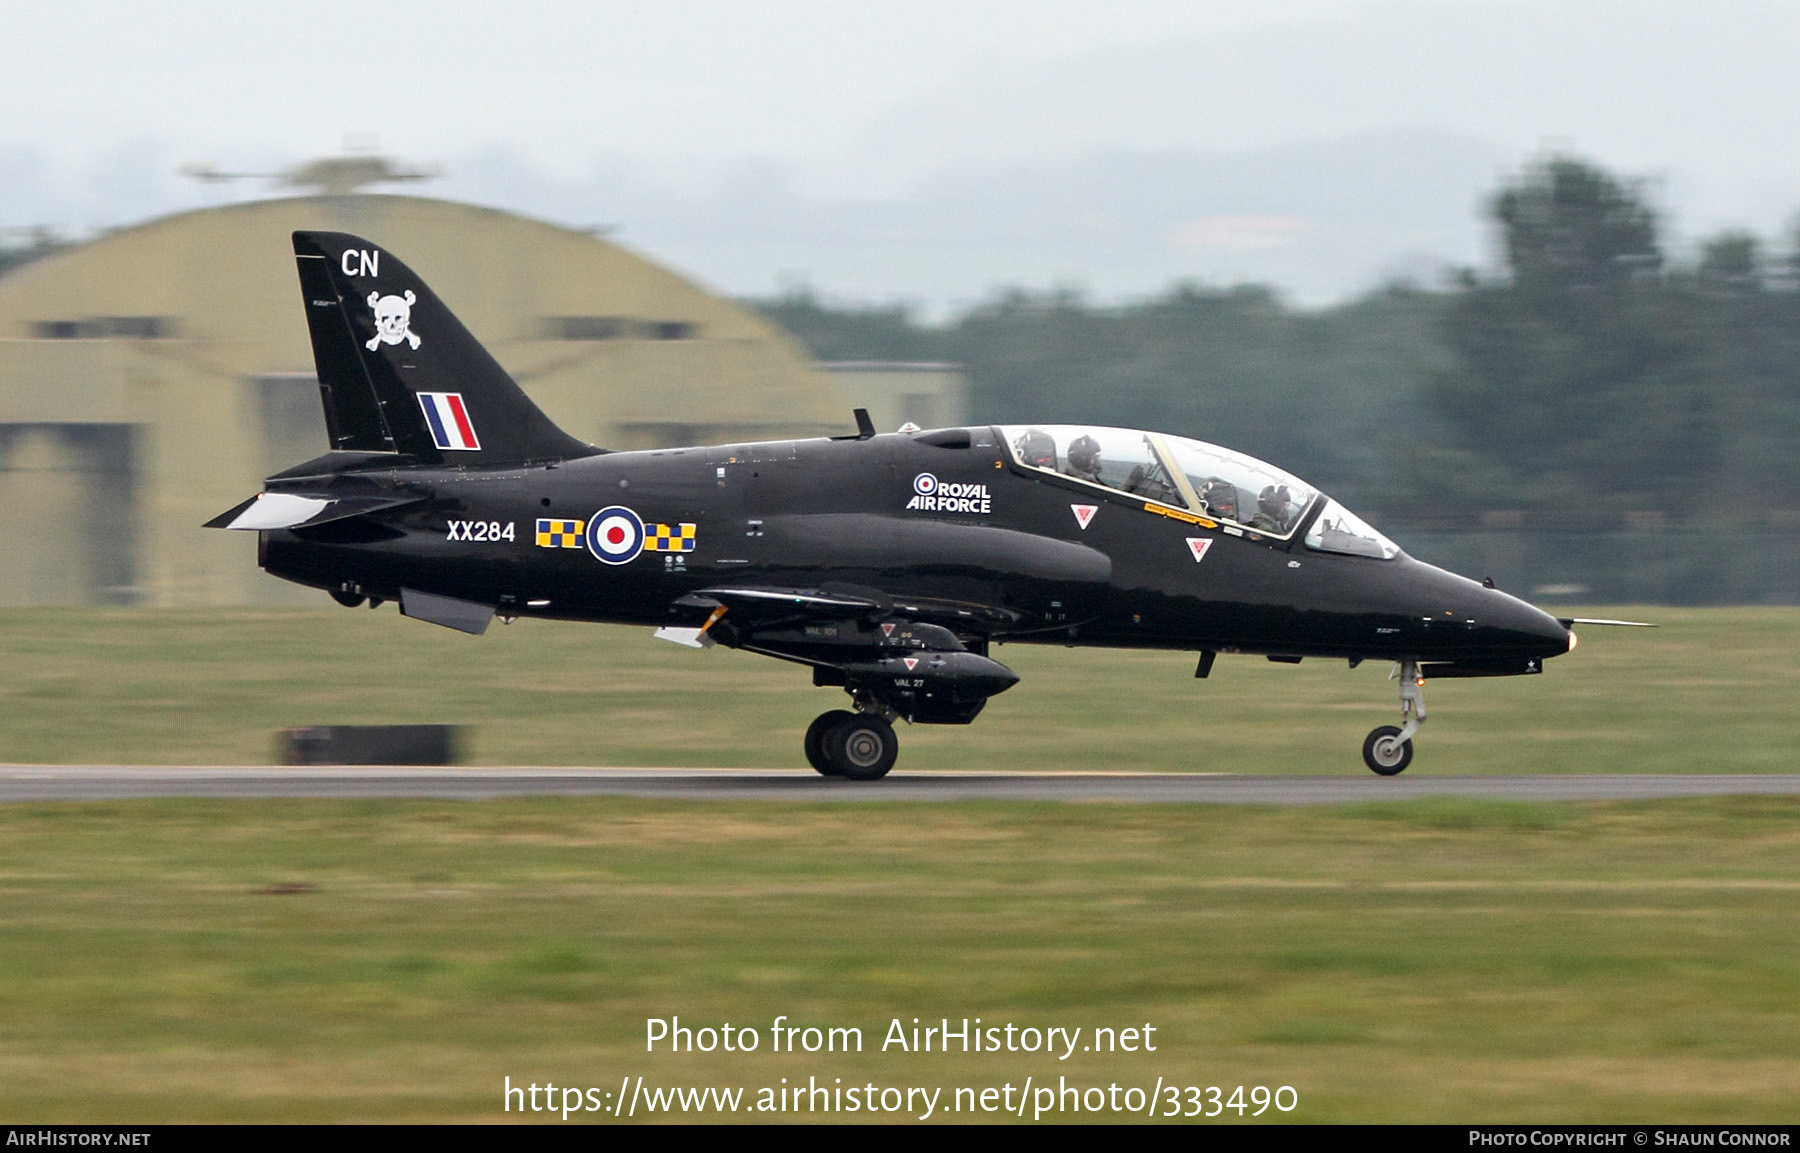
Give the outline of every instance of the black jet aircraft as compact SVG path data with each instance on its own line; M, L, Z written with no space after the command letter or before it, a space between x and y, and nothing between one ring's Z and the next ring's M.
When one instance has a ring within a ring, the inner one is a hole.
M654 626L658 636L697 648L720 644L809 666L814 686L842 686L853 708L823 713L804 735L805 756L821 773L868 781L885 775L897 757L894 723L967 724L1019 677L989 655L994 641L1197 651L1203 678L1219 653L1259 654L1289 664L1308 658L1394 661L1403 724L1376 728L1363 743L1365 763L1384 776L1406 769L1425 713L1426 678L1527 675L1574 646L1571 619L1556 619L1503 592L1415 560L1340 503L1282 469L1210 443L1156 432L1053 424L963 427L879 435L859 409L855 436L643 451L604 451L558 430L415 273L389 252L355 235L299 231L292 237L332 450L268 478L263 491L208 524L259 533L259 564L275 576L324 590L346 607L396 600L405 615L479 635L495 615Z

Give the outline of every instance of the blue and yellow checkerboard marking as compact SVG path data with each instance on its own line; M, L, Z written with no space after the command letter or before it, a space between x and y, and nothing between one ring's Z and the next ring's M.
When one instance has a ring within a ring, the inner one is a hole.
M560 520L539 518L536 523L536 546L544 548L584 548L585 521L580 520Z
M695 551L697 526L691 523L683 523L678 525L654 524L646 526L645 550L650 551L681 553Z

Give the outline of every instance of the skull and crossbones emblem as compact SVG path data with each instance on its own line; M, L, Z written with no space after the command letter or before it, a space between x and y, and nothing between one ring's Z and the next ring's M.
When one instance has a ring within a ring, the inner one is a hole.
M416 351L422 340L409 329L411 309L417 299L413 290L406 290L404 296L392 295L383 296L376 292L370 292L367 301L373 312L377 330L375 336L364 344L372 352L382 343L393 345L405 341Z

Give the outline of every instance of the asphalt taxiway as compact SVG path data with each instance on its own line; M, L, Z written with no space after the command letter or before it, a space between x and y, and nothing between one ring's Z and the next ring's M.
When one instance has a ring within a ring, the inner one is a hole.
M1137 773L898 772L876 783L826 779L809 770L742 769L339 767L213 767L0 765L0 803L168 798L396 798L476 800L516 797L611 796L697 800L769 800L823 802L880 802L1023 801L1315 805L1446 797L1526 801L1631 800L1733 795L1800 795L1800 774L1432 776L1425 772L1384 779L1367 773L1338 776L1267 776Z

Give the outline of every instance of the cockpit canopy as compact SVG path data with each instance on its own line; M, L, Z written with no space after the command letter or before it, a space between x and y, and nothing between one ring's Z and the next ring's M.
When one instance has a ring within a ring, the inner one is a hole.
M1287 539L1321 506L1302 541L1313 550L1388 559L1399 554L1398 547L1344 507L1295 476L1262 461L1210 443L1164 434L1114 428L1064 425L1003 426L1000 431L1019 464L1242 527L1272 538Z

